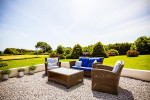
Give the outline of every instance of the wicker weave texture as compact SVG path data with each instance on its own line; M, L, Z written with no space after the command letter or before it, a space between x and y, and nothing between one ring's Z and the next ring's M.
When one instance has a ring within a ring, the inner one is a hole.
M118 93L118 89L120 77L121 72L124 65L124 63L125 62L121 61L121 65L120 68L117 73L112 72L113 67L112 66L102 65L101 64L97 65L97 68L93 68L92 71L91 76L92 74L91 78L92 76L92 90L103 92L104 92L117 95ZM100 68L102 69L99 69Z
M76 73L69 75L62 73L58 72L60 73L55 72L51 70L48 70L48 80L50 81L51 80L59 83L66 86L68 88L69 88L78 84L82 82L83 82L83 71L80 70ZM74 68L73 70L75 70Z

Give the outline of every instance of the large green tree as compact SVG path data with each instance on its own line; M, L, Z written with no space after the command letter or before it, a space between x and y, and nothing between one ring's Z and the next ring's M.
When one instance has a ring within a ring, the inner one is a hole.
M51 52L52 50L51 46L45 42L37 42L37 44L35 46L37 49L40 48L42 52Z
M105 49L101 42L96 43L93 47L93 49L92 56L95 57L102 57L103 56L104 58L105 54Z
M71 54L72 58L77 59L81 56L83 55L82 48L79 44L78 44L74 46Z
M63 54L64 52L63 46L62 45L58 45L60 46L57 46L56 52L58 53L56 54Z
M64 49L65 55L70 54L72 50L72 48L71 47L67 47L65 48Z
M138 52L139 50L140 54L150 54L150 37L142 36L138 38L135 42L135 44Z

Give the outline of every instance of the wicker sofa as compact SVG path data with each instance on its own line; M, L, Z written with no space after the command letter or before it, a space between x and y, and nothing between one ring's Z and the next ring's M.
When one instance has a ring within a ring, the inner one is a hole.
M124 61L121 61L121 64L118 70L116 71L118 72L114 72L112 71L114 67L112 66L105 65L99 64L95 67L97 68L93 68L91 72L92 84L92 90L97 91L104 92L112 94L118 95L119 83L121 72L123 68L124 64Z
M96 67L97 64L103 64L104 57L96 57L92 58L86 57L79 57L79 61L82 61L82 66L81 67L75 66L76 61L71 61L69 62L70 66L70 68L82 70L84 71L84 76L91 77L91 72L92 68ZM92 63L96 60L98 61L96 63Z

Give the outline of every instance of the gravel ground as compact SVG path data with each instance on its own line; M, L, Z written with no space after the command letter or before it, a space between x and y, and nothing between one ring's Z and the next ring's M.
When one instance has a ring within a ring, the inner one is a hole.
M43 72L39 72L34 74L35 75L25 75L24 77L20 78L10 78L9 80L0 82L0 100L134 100L132 99L141 100L150 100L150 82L146 82L139 80L129 78L125 77L121 77L120 80L119 95L113 95L105 93L93 91L91 89L91 79L86 77L84 78L84 82L77 85L69 89L68 89L64 86L60 84L54 83L56 82L47 81L47 76L44 75L44 70Z

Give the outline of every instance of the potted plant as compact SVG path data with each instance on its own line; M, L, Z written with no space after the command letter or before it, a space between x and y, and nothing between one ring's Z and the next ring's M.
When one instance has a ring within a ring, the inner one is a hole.
M8 64L6 63L0 63L0 68L2 76L3 81L4 80L9 79L9 74L11 73L11 69L10 71L8 67L7 68Z
M34 74L34 70L36 69L36 66L33 66L33 65L29 67L29 74Z
M18 71L20 77L24 76L24 73L25 69L21 68L19 68Z

